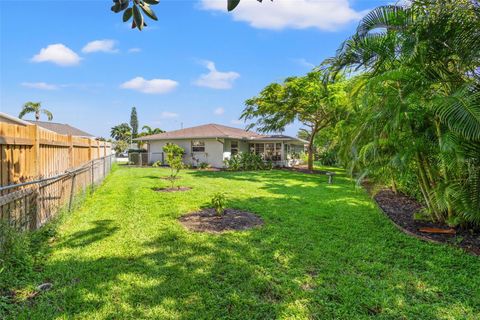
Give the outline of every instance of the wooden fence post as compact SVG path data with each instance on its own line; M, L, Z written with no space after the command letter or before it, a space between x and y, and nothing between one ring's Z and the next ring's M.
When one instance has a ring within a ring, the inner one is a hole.
M74 166L74 153L73 140L72 135L68 135L68 142L69 146L68 155L69 159L68 157L69 168L73 168Z
M37 125L32 125L31 128L31 135L33 142L32 148L31 151L31 163L33 164L31 168L32 171L30 175L36 179L40 176L40 147L39 130Z

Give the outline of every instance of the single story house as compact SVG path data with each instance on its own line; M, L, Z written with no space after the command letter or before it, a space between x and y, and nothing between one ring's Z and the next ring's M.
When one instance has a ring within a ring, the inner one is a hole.
M269 160L278 166L292 166L300 163L299 155L304 151L307 141L293 137L282 135L264 135L254 132L217 124L207 124L199 126L141 137L135 140L145 141L148 145L148 158L149 164L160 160L163 164L165 160L163 148L166 144L171 143L177 144L185 150L184 158L184 162L190 165L197 166L201 163L208 163L211 167L221 168L225 166L224 160L228 159L233 155L244 152L250 152L261 155L265 161Z

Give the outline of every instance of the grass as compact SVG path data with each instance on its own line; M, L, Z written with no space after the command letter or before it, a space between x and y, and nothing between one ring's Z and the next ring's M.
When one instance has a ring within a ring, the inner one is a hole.
M340 174L333 185L326 184L327 177L283 171L253 172L215 172L185 171L180 174L179 185L193 187L191 191L174 193L156 193L151 188L166 186L170 183L157 177L167 175L168 170L157 168L124 168L116 169L100 188L62 223L57 239L53 242L50 255L32 283L52 281L53 288L15 310L11 317L18 319L304 319L365 319L375 316L381 319L480 319L480 259L452 247L423 242L399 232L384 216L364 192L355 188L352 182ZM265 225L259 229L215 235L187 232L177 221L178 217L208 204L212 195L219 191L227 192L229 207L252 211L264 219Z

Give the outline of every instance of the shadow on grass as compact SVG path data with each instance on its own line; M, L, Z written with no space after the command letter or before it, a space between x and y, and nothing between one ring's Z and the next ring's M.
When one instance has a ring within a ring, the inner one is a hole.
M66 241L62 242L62 246L72 247L70 248L84 247L96 242L104 239L110 236L115 232L118 231L119 227L112 225L115 220L105 219L103 220L96 220L91 222L94 226L88 230L80 231L76 232L69 236Z
M441 318L451 310L460 310L457 315L466 317L480 313L480 275L471 271L480 269L480 260L449 248L420 242L397 231L379 212L375 213L373 204L366 197L362 198L347 180L332 186L314 176L297 173L271 171L258 173L204 172L186 172L195 178L216 179L259 182L251 186L268 190L270 196L252 196L245 198L233 193L227 206L256 213L266 222L262 228L250 231L210 235L190 233L181 228L176 219L183 213L160 215L162 222L155 235L142 233L141 223L137 227L138 243L120 243L119 253L107 255L97 252L91 254L88 247L97 240L116 241L107 236L119 230L124 231L133 227L120 220L92 220L93 228L70 235L65 242L70 247L83 249L80 255L67 254L49 263L47 274L54 284L54 289L40 296L33 306L24 308L20 318L39 319L72 318L99 318L256 319L295 318L330 319L350 319L377 316L382 318L433 319ZM101 236L93 240L97 231ZM138 194L136 201L144 200ZM142 206L153 205L146 201Z

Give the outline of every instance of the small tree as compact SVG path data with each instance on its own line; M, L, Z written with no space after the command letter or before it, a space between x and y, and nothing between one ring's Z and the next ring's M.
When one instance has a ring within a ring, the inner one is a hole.
M168 144L163 147L163 151L165 152L167 162L170 167L171 171L170 175L168 179L171 183L173 189L175 181L180 170L185 168L182 158L184 153L184 149L179 146L175 144Z
M218 216L220 216L224 214L226 206L226 197L224 193L219 192L214 194L211 200L211 204L215 210Z

